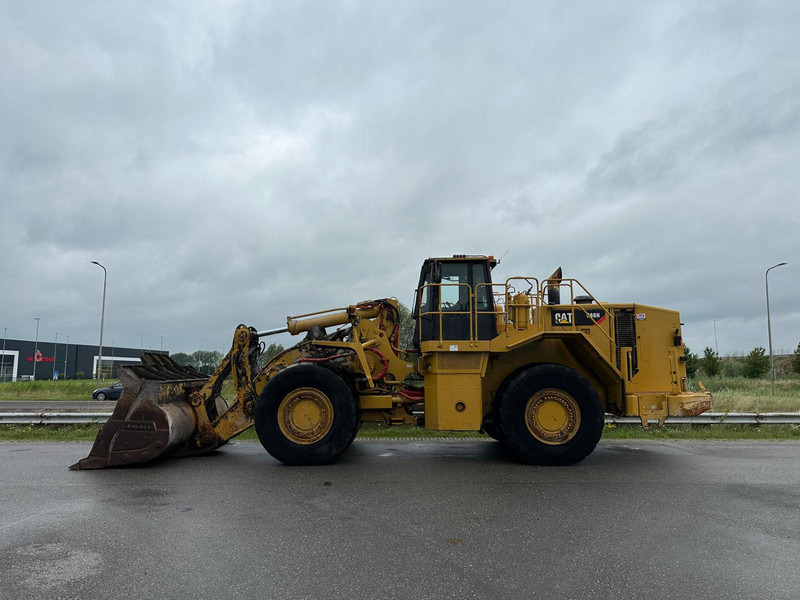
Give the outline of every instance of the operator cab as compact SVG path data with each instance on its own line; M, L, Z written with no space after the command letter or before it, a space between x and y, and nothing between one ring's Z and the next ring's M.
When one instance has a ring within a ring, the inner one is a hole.
M413 344L418 349L420 342L434 340L490 340L497 336L497 329L492 286L491 271L498 262L493 256L473 255L455 255L451 258L430 258L425 260L422 266L412 314L415 322L413 338Z

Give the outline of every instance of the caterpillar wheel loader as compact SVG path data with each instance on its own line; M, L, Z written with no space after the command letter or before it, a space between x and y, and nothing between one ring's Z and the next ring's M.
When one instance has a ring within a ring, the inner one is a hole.
M236 328L230 350L210 377L159 354L143 353L140 365L121 367L124 391L110 419L103 425L88 456L69 468L90 469L150 462L160 457L208 454L253 425L265 450L290 466L330 463L351 445L362 422L379 422L391 425L412 424L439 431L482 431L497 439L527 464L564 465L578 462L591 453L602 435L605 413L640 416L643 428L661 427L670 415L697 415L711 408L711 394L688 390L679 314L675 311L635 304L598 302L576 279L562 278L561 268L544 280L519 275L494 284L491 275L497 261L491 256L457 255L447 258L430 258L423 262L413 308L413 349L400 348L400 316L397 299L386 298L288 318L285 327L263 331L242 324ZM264 337L282 332L305 335L301 341L258 368ZM231 380L233 393L222 394L224 381Z

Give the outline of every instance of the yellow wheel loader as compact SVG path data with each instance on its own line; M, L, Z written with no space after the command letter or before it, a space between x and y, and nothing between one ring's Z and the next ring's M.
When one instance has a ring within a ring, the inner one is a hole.
M602 434L605 413L640 416L643 428L661 427L670 415L697 415L712 408L709 392L689 392L678 312L649 306L600 302L575 279L562 278L561 268L544 280L523 276L510 277L502 283L492 283L493 256L457 255L423 261L412 314L414 325L412 348L400 348L400 314L396 299L369 300L345 307L287 318L287 326L262 332L242 324L235 330L232 347L210 377L159 354L143 353L140 365L121 367L124 391L110 419L103 426L89 455L70 468L91 469L148 462L163 456L208 454L254 424L261 444L275 459L292 466L330 463L351 445L363 421L393 425L412 424L439 431L483 431L501 442L527 464L564 465L580 461L593 451ZM261 338L285 331L305 338L259 367L258 358L264 347Z

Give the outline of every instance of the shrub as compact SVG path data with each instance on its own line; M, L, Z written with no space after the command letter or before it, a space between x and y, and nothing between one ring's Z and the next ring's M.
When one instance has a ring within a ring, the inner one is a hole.
M694 377L697 371L699 358L696 353L692 353L689 347L684 344L683 348L686 359L685 364L687 375L689 377Z
M765 349L762 347L756 347L744 358L743 365L743 376L750 379L756 379L764 376L769 370L769 366L770 362L769 357L765 355Z
M704 350L703 358L699 359L700 367L707 376L712 377L720 374L721 368L721 363L719 358L712 348L706 347Z
M173 354L172 353L171 358L179 365L191 365L191 355L181 352L177 352Z
M722 360L722 375L726 377L740 377L743 373L743 364L741 358L737 357L728 357Z
M800 341L792 357L792 370L796 373L800 374Z
M270 360L285 350L281 344L276 344L272 343L259 355L258 360L259 367L263 368Z
M79 371L75 373L75 379L84 379L85 377L85 375L83 371Z

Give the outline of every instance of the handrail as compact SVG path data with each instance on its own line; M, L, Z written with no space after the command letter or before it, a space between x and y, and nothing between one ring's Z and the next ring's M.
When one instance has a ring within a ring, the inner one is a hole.
M469 341L477 340L478 336L477 328L478 326L477 319L477 315L491 315L495 317L502 315L504 318L504 326L507 326L508 319L507 302L507 287L503 284L497 284L484 282L476 284L474 293L475 303L475 309L476 319L474 332L474 338ZM494 301L490 306L485 309L477 309L477 300L480 296L480 287L488 288L485 298L488 298L490 292ZM507 307L503 310L497 312L497 307L502 305L497 301L500 296L503 300L502 306ZM499 287L503 289L502 294L493 291L493 287Z
M445 311L442 310L442 298L441 289L438 295L438 311L432 311L422 312L422 291L419 295L418 316L419 321L418 324L419 330L421 333L421 320L424 315L439 315L439 340L443 341L443 315L454 315L465 314L469 316L469 325L470 337L469 341L474 341L473 334L473 313L472 308L474 305L474 295L471 286L466 283L429 283L421 286L421 290L427 287L466 287L468 296L468 310L464 311L453 311L449 310Z
M600 325L599 321L593 318L586 308L581 304L576 304L574 300L575 297L573 284L577 284L580 288L605 315L608 319L608 332L601 327L599 328L613 345L614 341L613 334L613 314L608 310L576 279L571 278L569 279L562 279L557 283L546 283L547 287L568 287L570 291L570 306L572 317L572 328L576 327L575 310L576 306L596 325Z
M615 342L613 313L591 294L576 278L563 278L557 281L548 280L540 281L537 277L523 276L515 276L506 279L505 283L477 283L474 290L468 283L427 283L420 287L417 309L418 319L418 331L422 332L422 316L439 316L438 329L438 340L443 342L443 320L446 315L468 315L469 323L469 342L477 340L478 315L490 314L502 317L502 324L498 322L498 333L508 333L511 322L517 323L520 318L515 311L512 317L512 311L522 310L525 315L527 326L532 326L542 331L550 327L541 316L543 308L563 307L569 309L571 316L570 330L578 330L576 313L585 315L602 333L607 339L609 344L609 357L615 354ZM468 310L443 310L441 287L467 287ZM547 305L543 298L547 287L567 288L569 292L569 303ZM438 306L423 312L423 289L439 287ZM591 300L592 310L601 310L608 321L605 328L601 322L603 318L595 319L586 305L575 303L576 289ZM477 305L481 287L490 288L494 302L490 307L479 309ZM528 290L517 290L514 284L521 281L525 282ZM527 302L517 302L513 300L523 293L527 296ZM493 288L501 288L502 292L495 292Z

